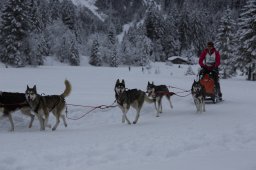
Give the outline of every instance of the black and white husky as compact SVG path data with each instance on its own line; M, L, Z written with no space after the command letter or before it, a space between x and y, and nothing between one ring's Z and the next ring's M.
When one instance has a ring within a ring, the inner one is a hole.
M61 117L63 121L66 128L67 127L67 123L65 119L65 117L62 113L66 105L66 103L65 99L71 92L72 88L70 82L67 80L64 81L65 87L64 91L62 94L58 95L53 95L43 96L38 94L36 86L32 87L31 89L28 85L25 94L26 99L32 110L34 111L38 118L40 123L40 130L45 130L45 126L50 127L52 126L48 124L48 120L50 112L52 112L56 119L56 122L52 130L56 130L60 122Z
M163 96L167 96L166 97L170 104L170 107L173 108L173 106L170 98L171 98L172 93L170 93L168 87L165 85L154 85L154 82L150 83L149 81L147 87L147 92L149 97L153 97L155 100L155 107L157 111L157 115L155 116L159 117L159 113L162 113L162 100ZM156 104L157 102L158 106Z
M10 131L14 131L14 125L12 117L12 112L16 111L17 110L21 111L21 113L22 113L29 116L31 119L29 124L29 128L31 128L34 120L34 115L31 113L32 111L29 106L29 105L26 100L25 95L24 93L3 92L2 92L0 92L0 117L5 116L7 116L9 119L11 126Z
M201 112L205 112L205 92L204 88L200 83L199 81L195 81L195 79L192 85L191 92L197 111L198 112L203 113Z
M145 101L152 104L153 100L149 99L145 92L142 91L137 89L131 89L127 90L125 86L125 82L124 80L120 81L119 78L116 82L114 90L115 92L115 96L117 103L119 107L122 111L123 112L122 121L124 124L126 120L128 124L131 124L127 116L127 113L131 105L136 111L136 116L134 122L133 120L133 124L136 124L139 118L141 109L143 105L144 101Z

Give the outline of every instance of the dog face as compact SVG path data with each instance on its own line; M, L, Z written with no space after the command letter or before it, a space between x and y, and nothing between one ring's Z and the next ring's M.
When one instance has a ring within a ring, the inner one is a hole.
M30 88L28 85L25 93L25 96L28 102L29 101L34 101L36 99L37 93L36 87L34 84L33 88Z
M153 96L153 95L155 92L155 87L154 82L150 83L149 81L147 87L147 94L148 92L149 96Z
M124 92L125 90L125 83L123 79L120 83L120 81L119 78L116 82L115 87L115 91L118 95Z
M202 88L202 87L199 81L195 81L195 79L192 86L192 94L199 94L201 92Z

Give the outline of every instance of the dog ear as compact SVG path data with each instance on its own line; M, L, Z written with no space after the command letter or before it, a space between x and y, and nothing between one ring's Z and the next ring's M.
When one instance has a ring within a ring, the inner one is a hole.
M124 79L122 79L122 82L125 86L125 82Z
M120 83L119 79L117 79L116 84Z
M148 85L150 85L150 82L148 80Z
M27 84L27 89L28 91L29 87Z
M33 90L37 91L36 90L36 85L34 85L33 88Z

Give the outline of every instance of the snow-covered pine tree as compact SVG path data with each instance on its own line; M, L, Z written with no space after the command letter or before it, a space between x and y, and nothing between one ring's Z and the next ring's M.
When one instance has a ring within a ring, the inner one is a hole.
M111 67L118 67L119 63L117 53L116 49L117 50L115 47L112 52L110 64Z
M4 10L3 9L2 21L1 25L2 25L0 32L1 32L1 41L0 41L3 47L1 54L1 61L7 64L13 65L18 67L26 65L25 64L25 59L26 61L24 54L27 49L26 43L27 45L26 39L29 29L30 31L30 26L29 24L30 20L28 8L29 4L27 0L10 0L7 4Z
M58 20L60 17L60 5L61 7L60 2L59 0L49 0L49 7L50 17L50 21L53 22L54 20Z
M75 29L75 17L76 19L75 12L75 6L71 0L63 0L61 7L61 15L63 23L70 29L73 30Z
M165 59L165 57L163 53L162 40L164 33L165 22L163 16L155 3L155 2L152 1L151 5L150 5L145 17L144 25L146 29L146 36L152 40L155 58L156 61L164 61Z
M240 15L239 23L239 37L240 43L239 52L237 60L237 64L243 73L248 74L248 69L250 68L251 64L256 63L256 1L254 0L248 0L245 5L242 9L242 11Z
M192 33L189 39L191 39L192 48L195 50L192 52L198 56L199 56L204 48L207 41L206 35L208 34L206 26L206 22L204 20L202 16L202 12L200 11L193 11L190 17L190 30Z
M191 32L190 22L189 13L190 8L186 7L186 8L184 7L182 11L180 13L178 29L179 33L179 40L180 44L179 55L181 56L183 51L190 49L191 47L192 40L190 36L194 33Z
M117 46L116 31L114 26L113 23L110 22L110 24L108 30L107 37L106 41L107 39L107 44L106 44L109 50L108 51L107 57L108 59L109 65L112 67L118 67L119 63L119 60L117 54Z
M102 64L102 62L99 50L99 44L97 39L96 38L93 42L91 50L90 61L89 59L89 64L96 66L101 66Z
M133 65L133 54L131 49L132 47L132 42L130 41L131 29L133 28L129 27L131 28L126 32L124 34L123 39L120 46L120 62L123 64L129 65Z
M162 39L162 45L164 50L165 56L165 58L167 58L171 56L175 56L179 55L178 52L180 48L179 38L178 27L177 29L178 23L178 13L177 8L178 7L174 6L173 7L169 9L169 12L165 20L165 24L164 35Z
M144 66L148 64L150 60L154 60L155 59L153 55L153 46L152 42L145 34L145 30L143 25L139 25L138 27L135 25L130 27L126 34L125 33L121 46L120 54L121 52L122 60L123 64L140 66Z
M45 29L48 24L50 24L51 20L50 5L48 2L48 1L37 0L39 1L38 14L39 12L39 19L41 19L40 23L44 25L40 25L43 27L43 31Z
M80 59L79 52L74 40L70 37L63 37L60 48L58 52L58 56L57 57L60 62L70 63L68 64L75 66L81 65L80 64Z
M48 36L46 33L42 33L39 40L38 44L38 48L39 52L42 56L49 56L50 54L50 48L48 40L49 37Z
M223 78L228 78L235 74L235 64L233 59L235 58L236 46L235 26L236 26L234 19L232 17L232 12L230 8L228 7L224 13L224 14L221 19L220 22L216 38L216 47L219 51L221 55L221 67L223 70L225 74L224 74Z
M149 7L147 12L146 13L144 24L145 24L146 32L146 36L147 36L153 41L154 41L161 38L164 34L164 24L163 26L164 21L163 17L156 5L155 3L152 3Z
M57 57L59 61L63 63L63 62L69 58L69 52L70 46L67 39L65 38L67 37L63 37L63 40L62 38L60 49L58 50Z
M153 44L151 40L145 34L146 31L144 26L143 25L139 25L136 32L135 31L136 35L135 44L136 42L135 50L138 57L139 59L140 57L139 64L140 66L144 66L149 65L150 61L154 60L153 53Z
M71 40L71 45L69 53L69 61L71 65L75 66L79 66L80 64L80 58L78 49L76 43L75 45L75 41Z
M29 7L31 12L29 13L31 20L31 31L38 32L36 33L42 32L42 31L44 28L43 17L40 10L40 2L42 1L38 0L31 0L31 3Z
M41 45L43 38L42 34L36 33L32 34L31 33L28 41L30 43L28 44L29 48L29 52L27 56L26 57L27 62L26 60L26 62L30 65L34 65L35 66L39 65L43 65L44 61L43 63L43 53L42 51L43 49Z

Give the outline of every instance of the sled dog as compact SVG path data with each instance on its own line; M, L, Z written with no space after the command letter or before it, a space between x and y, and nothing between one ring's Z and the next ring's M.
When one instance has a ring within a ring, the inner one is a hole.
M204 88L199 81L195 81L195 79L192 85L191 92L197 111L198 112L203 113L201 112L205 112L205 92Z
M31 89L28 85L25 93L26 99L32 109L36 114L38 117L40 123L41 129L41 130L45 130L45 126L51 128L51 125L48 124L48 120L50 112L54 113L53 114L56 118L56 122L53 128L52 127L53 132L58 126L60 121L60 117L62 118L64 123L65 127L67 127L67 123L65 119L65 117L62 113L64 109L66 104L65 99L70 93L71 91L71 85L69 81L65 79L65 89L63 93L59 95L53 95L43 96L38 94L37 92L36 85L34 85Z
M173 108L173 106L171 100L171 95L173 95L174 94L170 93L166 85L154 85L154 82L150 83L149 81L147 87L147 92L149 97L155 98L155 106L157 113L156 117L157 116L158 117L160 116L159 113L162 113L162 100L163 96L167 96L166 97L170 104L170 107Z
M34 116L31 112L29 105L26 100L25 95L24 93L20 93L4 92L0 92L0 115L7 116L9 119L11 126L10 131L14 131L14 125L12 117L12 112L17 111L15 110L20 110L21 112L22 113L28 116L30 116L30 119L29 128L31 128L34 120Z
M136 111L136 116L134 122L133 120L133 124L136 124L139 118L141 109L145 100L146 102L151 103L154 101L151 99L149 99L145 92L142 91L137 89L126 89L124 80L120 81L121 80L117 79L114 90L115 92L115 97L119 107L122 110L123 114L122 119L122 123L125 123L126 120L128 124L132 124L131 123L127 117L127 113L131 105Z

